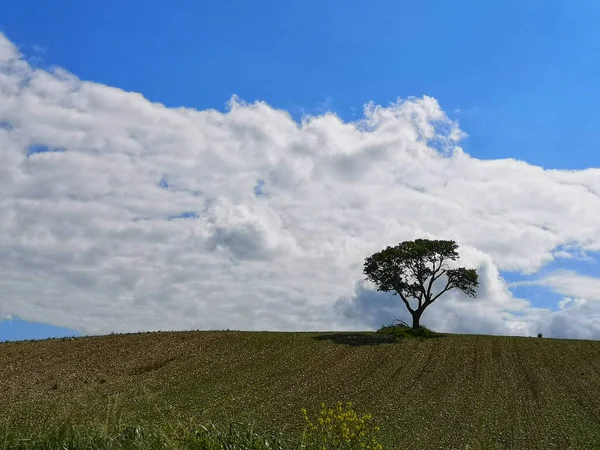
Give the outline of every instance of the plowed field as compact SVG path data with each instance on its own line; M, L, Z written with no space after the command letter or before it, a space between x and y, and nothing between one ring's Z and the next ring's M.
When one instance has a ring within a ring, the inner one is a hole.
M300 408L307 407L310 416L315 417L323 401L330 407L337 401L353 401L356 412L370 412L382 429L380 440L385 448L432 449L468 448L527 449L600 449L600 342L538 338L453 335L432 339L390 342L373 333L297 333L208 331L204 332L169 332L0 343L0 430L54 425L68 414L77 423L105 421L107 414L122 414L125 421L150 420L166 413L205 420L255 422L261 427L278 429L286 423L298 431L303 425Z

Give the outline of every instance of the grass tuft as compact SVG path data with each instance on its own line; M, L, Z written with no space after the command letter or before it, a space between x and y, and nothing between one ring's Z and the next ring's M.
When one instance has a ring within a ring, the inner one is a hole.
M376 333L386 335L395 336L401 338L423 338L421 339L438 338L448 336L447 334L435 332L423 326L415 329L412 328L394 325L386 326L379 328Z
M383 450L373 435L380 429L370 425L371 415L366 413L360 418L348 403L345 412L340 401L335 409L328 409L322 404L323 409L316 425L309 420L305 408L301 410L307 424L303 433L286 433L285 427L275 433L268 433L256 429L255 424L247 425L232 421L228 426L219 426L213 423L206 425L195 423L191 419L189 423L164 421L160 425L152 424L123 425L120 418L116 421L85 427L77 426L72 423L64 422L58 427L42 431L38 429L25 436L8 431L0 441L0 449L35 450L101 449L105 450L122 449L154 449L163 448L175 450L191 449L206 450L330 450L351 450L357 448L368 450Z

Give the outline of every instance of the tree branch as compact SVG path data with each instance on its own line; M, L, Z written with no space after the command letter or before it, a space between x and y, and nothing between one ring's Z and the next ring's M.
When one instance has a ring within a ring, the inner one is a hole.
M444 293L451 289L455 287L452 283L451 281L448 281L445 288L433 298L429 301L425 303L428 305L432 303Z
M396 288L394 288L404 303L408 310L412 313L414 312L409 303L400 290Z
M419 308L421 305L423 296L426 296L427 294L425 287L425 280L423 280L423 274L419 265L419 261L415 262L408 263L408 264L414 275L419 285L421 291L421 295L419 297L413 296L419 300Z
M427 291L426 294L426 301L430 298L431 294L431 289L435 280L436 280L443 275L446 271L447 270L443 270L440 274L436 276L436 273L441 269L443 262L443 257L444 256L440 257L439 265L436 269L435 264L434 262L433 266L434 270L433 269L432 277L428 285Z

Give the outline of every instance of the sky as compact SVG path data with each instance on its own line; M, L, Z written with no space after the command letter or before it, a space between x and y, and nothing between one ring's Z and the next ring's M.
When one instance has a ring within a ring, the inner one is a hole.
M460 265L478 269L481 283L476 300L451 290L426 310L421 323L445 332L600 339L600 161L597 106L600 102L600 34L600 3L591 1L418 2L382 1L374 5L358 1L254 2L150 2L3 1L0 18L0 341L158 330L221 329L297 331L372 330L397 318L410 318L398 298L378 291L362 274L364 258L385 247L416 238L455 239L460 245Z

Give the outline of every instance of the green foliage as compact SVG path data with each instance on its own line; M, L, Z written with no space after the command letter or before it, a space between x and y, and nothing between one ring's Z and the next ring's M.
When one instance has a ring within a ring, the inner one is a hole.
M459 257L457 251L458 245L453 241L418 239L413 241L402 242L393 247L389 246L365 259L364 271L368 279L379 285L381 291L400 290L408 296L416 298L422 293L422 288L417 278L426 279L433 275L433 268L428 264L436 264L441 260L455 260Z
M395 326L385 326L378 329L376 333L381 334L395 336L401 338L437 338L441 337L446 336L446 334L440 333L435 332L423 326L416 328L410 328Z
M213 424L209 426L197 425L190 427L184 427L181 423L174 426L165 425L161 426L133 426L104 430L96 428L80 429L73 428L61 434L57 431L32 436L26 439L11 437L5 437L2 448L7 449L23 450L54 449L58 450L75 449L122 450L167 448L174 450L194 449L201 450L220 450L224 449L237 450L289 450L299 448L298 439L293 440L291 436L267 436L257 433L252 426L238 427L233 423L228 427L219 427Z
M370 414L365 414L360 418L352 408L352 403L348 401L345 411L341 402L337 402L336 408L327 408L325 404L321 404L322 409L316 423L311 422L304 407L302 411L306 422L306 429L303 435L303 448L310 450L358 449L373 450L381 450L382 446L376 439L374 435L380 431L380 427L371 425L372 418Z
M207 427L202 425L193 427L184 431L183 437L178 438L182 449L214 450L229 449L233 450L237 449L244 450L265 450L269 449L280 450L294 449L298 447L298 440L289 435L283 433L267 435L258 432L253 425L244 425L233 422L227 427L220 427L213 424Z
M538 333L537 337L540 338L544 337L543 336L542 333Z
M367 450L382 450L381 444L375 439L374 434L380 432L379 427L372 426L370 413L359 417L352 408L352 403L348 401L346 411L342 408L342 403L338 401L336 409L327 409L323 402L321 414L315 425L309 420L306 409L301 410L306 422L305 430L300 437L282 431L274 434L259 433L254 427L233 422L227 427L195 424L191 421L187 426L181 423L174 424L125 426L120 423L107 426L82 428L64 423L59 427L53 430L31 434L26 438L5 434L3 443L0 439L0 448L17 450L58 449L62 450L83 448L103 450L118 449L153 449L158 448L208 450L346 450L362 449Z
M455 288L472 297L476 297L476 290L479 284L476 270L462 267L451 269L446 262L458 260L458 244L451 240L439 240L417 239L415 240L402 242L394 247L389 247L366 258L363 271L367 279L373 282L378 286L377 290L385 292L394 291L394 295L399 295L409 311L413 315L414 327L418 327L418 321L424 309L446 292ZM432 293L433 284L444 275L446 278L446 286L436 294ZM408 299L416 299L419 303L414 309L409 303Z

